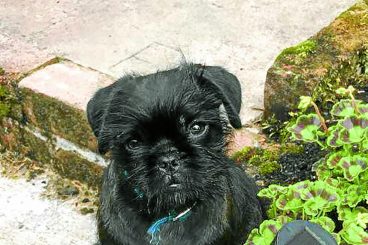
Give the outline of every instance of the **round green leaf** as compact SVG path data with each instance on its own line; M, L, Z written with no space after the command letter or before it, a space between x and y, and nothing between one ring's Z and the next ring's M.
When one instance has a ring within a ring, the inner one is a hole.
M368 244L368 234L363 228L356 224L352 222L351 222L342 229L344 230L340 231L340 233L341 236L347 243L357 245L364 244Z
M358 143L365 139L366 132L368 128L368 119L367 119L363 117L354 116L350 116L345 118L343 119L345 120L340 121L340 125L342 129L339 132L339 140L343 143L349 144L354 143Z
M334 105L331 110L331 114L335 116L342 117L351 116L355 115L355 112L353 104L351 100L349 99L343 99L345 100L341 100L335 104ZM357 104L361 103L361 101L357 100L356 103Z
M303 110L307 109L311 103L312 102L312 98L309 96L301 96L300 98L300 102L298 106L298 109Z
M331 233L333 232L335 228L335 224L333 220L331 218L324 216L323 216L309 220L312 222L316 223L320 225L326 230Z
M307 115L303 115L299 117L294 125L288 128L288 129L292 134L293 139L302 140L308 142L314 142L318 141L318 134L322 133L324 132L320 131L321 127L321 123L317 115L315 114L311 114Z

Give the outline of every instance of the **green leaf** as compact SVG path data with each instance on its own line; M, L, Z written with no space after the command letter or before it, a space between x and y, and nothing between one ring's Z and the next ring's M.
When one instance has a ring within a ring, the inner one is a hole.
M278 209L286 211L290 211L295 212L301 209L303 205L303 201L301 199L301 194L304 189L308 188L311 184L312 183L308 180L304 181L302 181L290 186L286 189L287 191L286 193L279 196L276 201L275 204Z
M363 228L365 229L367 228L368 218L368 213L358 213L357 220L357 224Z
M367 139L363 141L362 144L362 148L364 149L368 149L368 139ZM368 138L367 135L366 138Z
M312 101L312 98L309 96L301 96L300 98L300 102L298 106L298 109L303 110L307 109L310 105Z
M343 99L345 100L341 100L335 104L334 105L331 110L331 114L335 116L342 117L351 116L355 115L355 112L352 100L348 99ZM355 103L358 104L362 102L360 100L356 100Z
M337 233L331 233L331 234L336 241L337 244L341 244L341 236Z
M303 207L303 202L300 198L296 197L299 195L294 191L289 191L291 192L287 194L283 194L278 197L275 203L277 208L284 211L290 211L295 212Z
M291 217L283 215L281 215L277 217L276 220L283 225L293 220Z
M341 129L342 128L339 133L339 140L343 143L349 144L354 143L358 143L362 141L365 137L366 132L368 127L368 119L367 119L363 117L354 116L350 116L345 118L340 122Z
M344 178L345 178L349 181L353 181L358 175L366 170L368 165L368 158L363 156L357 155L355 155L351 157L350 156L346 157L343 157L338 163L338 167L339 165L342 169L344 174Z
M347 90L351 95L357 90L351 85L349 85L347 89Z
M339 133L342 129L340 125L338 124L329 128L328 136L326 140L327 145L333 147L338 147L342 145L344 143L340 141L339 137Z
M306 214L313 216L317 215L320 210L326 212L333 210L340 199L337 189L322 181L315 181L312 186L308 188L303 190L302 193L301 198L306 201L304 207Z
M335 92L340 95L346 95L348 92L348 90L342 87L338 88Z
M368 104L362 103L363 104L359 104L358 107L359 111L361 116L367 117L368 115Z
M278 221L272 220L266 220L261 223L259 229L253 229L248 237L247 241L246 241L245 245L252 245L267 244L271 244L275 237L277 233L281 228L283 224Z
M310 220L311 222L316 223L320 225L326 230L331 233L335 230L335 225L334 221L330 218L325 216L320 216L322 217L315 218Z
M263 189L258 192L258 196L272 199L276 197L282 193L285 193L287 188L279 185L272 184L265 188Z
M317 115L315 114L310 114L308 115L303 115L299 117L298 118L295 124L288 128L288 131L292 133L292 136L294 139L301 140L308 142L314 142L318 141L318 135L324 133L320 130L321 128L321 123Z
M271 242L273 242L272 241L279 230L281 229L282 225L279 221L271 220L267 220L263 222L262 223L259 228L259 232L262 236L266 238Z
M325 164L322 164L318 165L318 166L316 170L316 174L319 180L325 180L333 176L332 170L328 168L329 167Z
M339 232L341 236L347 243L357 245L364 244L368 244L368 233L364 231L364 229L358 225L352 222L351 222L346 225L345 225L343 229Z
M346 190L344 194L344 197L342 203L347 205L353 208L357 206L358 203L364 200L367 193L366 187L361 185L350 185Z
M346 222L350 222L348 221L354 222L356 221L359 213L367 213L367 209L366 209L363 207L359 206L352 209L348 207L344 206L338 206L337 208L338 216L338 220L340 220Z
M264 242L263 244L264 240L261 236L258 231L258 228L254 228L250 233L245 244L243 245L250 245L265 244Z
M326 164L330 169L338 169L339 167L338 163L339 163L342 158L346 156L346 153L341 151L340 151L333 153L329 155L327 159Z

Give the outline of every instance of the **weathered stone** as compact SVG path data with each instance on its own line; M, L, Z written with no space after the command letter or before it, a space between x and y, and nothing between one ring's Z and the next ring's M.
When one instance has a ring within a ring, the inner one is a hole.
M96 151L97 147L97 143L88 123L85 112L81 110L68 105L54 98L38 93L26 88L21 89L22 95L23 110L27 122L39 128L47 134L55 134L70 141L79 145L90 149Z
M24 113L27 122L39 128L46 133L55 134L79 145L96 151L96 141L94 136L87 121L85 113L86 105L89 100L98 89L107 85L113 82L112 78L96 71L80 66L69 61L62 61L58 63L46 66L42 69L36 71L19 82L19 86L22 94L22 102L24 109Z
M102 166L81 156L78 152L70 151L57 147L53 136L46 136L39 133L34 129L27 126L23 125L16 121L9 118L3 118L0 124L0 148L4 147L10 150L26 156L38 162L41 167L47 164L56 172L63 177L73 180L77 180L94 188L99 188L99 186L102 174Z
M362 76L366 76L366 64L362 64L362 59L365 59L368 42L368 8L367 3L361 1L343 13L328 26L309 39L295 46L286 49L276 58L275 62L269 70L267 74L264 95L264 118L270 118L274 114L278 120L287 120L289 111L296 108L300 95L306 95L311 96L317 101L327 101L337 86L344 86L348 84L354 83L359 85Z

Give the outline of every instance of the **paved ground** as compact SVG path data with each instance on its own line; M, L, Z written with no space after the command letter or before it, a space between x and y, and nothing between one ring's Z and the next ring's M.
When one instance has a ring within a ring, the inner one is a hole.
M260 114L258 109L263 107L263 88L266 72L278 53L284 48L297 43L309 37L325 26L339 13L355 2L354 0L218 0L185 1L179 0L129 0L125 1L117 0L102 1L98 0L56 0L50 1L36 0L31 3L27 0L1 0L0 5L0 66L16 69L26 69L38 62L55 54L64 56L74 61L117 77L129 71L150 72L175 65L185 56L187 60L209 64L223 65L238 76L243 84L243 102L242 116L244 123Z
M23 179L17 180L10 180L0 176L0 245L67 245L71 244L80 245L89 245L96 241L96 236L95 219L93 215L82 215L75 211L71 202L63 202L56 200L45 200L40 196L44 189L43 179L37 179L31 182L27 182Z

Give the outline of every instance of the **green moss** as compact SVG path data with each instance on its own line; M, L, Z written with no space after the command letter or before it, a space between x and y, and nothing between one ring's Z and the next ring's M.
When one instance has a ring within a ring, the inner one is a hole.
M316 41L311 39L312 40L307 40L296 45L288 48L284 49L281 53L276 59L277 60L279 60L284 57L290 55L297 56L292 58L296 59L296 57L305 58L310 54L316 49L317 45Z
M23 104L25 116L27 117L27 121L33 125L43 130L46 135L56 134L72 142L95 151L97 147L97 143L88 122L84 111L76 109L53 98L40 94L35 93L27 89L22 89Z
M259 148L251 147L247 146L236 152L231 156L232 159L237 162L246 162L255 155L260 154L262 150Z
M8 116L10 112L10 104L8 98L8 90L4 85L0 85L0 118Z
M260 167L259 172L261 175L265 175L270 174L274 172L279 170L281 168L277 161L270 161L272 162L267 162L267 164L262 164Z
M280 148L280 151L282 154L287 153L297 154L305 152L304 151L304 149L303 145L298 145L294 143L284 143L286 144L282 144Z
M0 76L4 75L5 74L5 70L1 67L0 68Z
M35 160L39 163L41 168L50 168L64 178L72 180L76 180L89 186L97 189L99 187L103 170L102 167L92 162L90 162L82 158L74 152L65 151L61 149L56 150L51 140L46 142L38 138L28 131L15 120L7 119L3 119L0 125L0 144L4 146L8 150L16 152L29 158Z
M245 147L232 155L232 159L239 163L245 164L245 166L249 165L257 168L256 172L262 175L266 175L274 172L280 170L280 164L278 163L280 156L286 153L294 153L298 154L303 152L303 145L297 145L293 143L286 143L288 144L276 145L269 145L267 149L252 147Z

